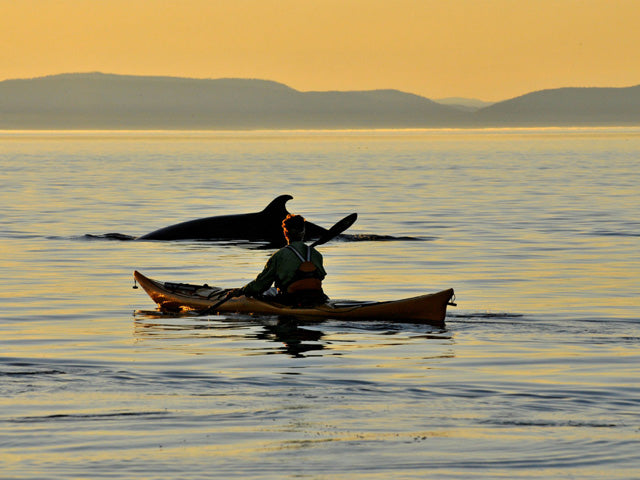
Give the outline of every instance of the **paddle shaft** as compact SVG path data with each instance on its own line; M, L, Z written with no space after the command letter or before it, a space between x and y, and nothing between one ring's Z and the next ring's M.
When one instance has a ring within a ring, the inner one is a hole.
M219 307L232 297L231 296L232 290L228 290L224 297L216 303L205 309L199 312L198 315L203 315L211 313L215 313L218 307Z
M310 245L313 247L324 244L336 237L350 227L357 219L357 213L352 213L338 222L328 230L317 240ZM202 315L216 312L219 307L232 297L231 293L234 290L229 290L223 298L219 301L206 309L202 310L197 314Z
M344 218L338 222L333 226L323 235L317 240L311 244L311 248L326 243L334 238L349 228L357 219L357 213L352 213Z

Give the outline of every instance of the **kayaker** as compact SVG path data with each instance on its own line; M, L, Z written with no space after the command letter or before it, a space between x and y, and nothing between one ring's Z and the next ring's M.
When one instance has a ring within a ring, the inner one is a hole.
M282 223L283 230L287 245L273 254L267 262L263 270L254 280L243 287L232 291L232 296L269 297L278 302L293 305L315 305L323 303L328 299L322 289L322 281L326 275L323 265L323 257L316 249L304 243L305 227L305 220L302 216L289 214ZM275 284L275 293L270 287Z

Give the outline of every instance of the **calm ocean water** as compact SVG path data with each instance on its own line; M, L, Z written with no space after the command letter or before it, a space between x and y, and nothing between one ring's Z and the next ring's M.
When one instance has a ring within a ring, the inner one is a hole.
M502 478L632 479L640 477L640 128L464 131L271 132L0 132L0 479L231 479L437 479ZM360 217L349 233L410 236L419 240L332 242L321 247L329 275L325 283L330 297L365 300L398 298L454 287L459 307L450 307L445 329L409 324L325 322L312 325L277 325L277 318L222 316L172 318L154 313L155 306L141 289L132 290L134 268L158 279L239 287L255 276L272 251L214 242L137 242L106 239L108 232L136 236L179 221L219 214L257 211L281 193L294 195L288 208L327 228L354 210Z

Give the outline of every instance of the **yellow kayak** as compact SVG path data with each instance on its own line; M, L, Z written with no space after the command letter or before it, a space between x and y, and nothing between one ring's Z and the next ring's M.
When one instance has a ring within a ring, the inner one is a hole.
M292 316L307 319L337 319L365 321L382 321L416 323L444 326L447 306L453 305L454 289L448 289L439 292L415 297L391 301L376 302L334 301L330 300L324 304L311 307L294 307L260 299L242 296L226 300L214 310L219 313L232 313ZM228 290L206 285L196 285L181 283L163 282L151 279L135 270L134 278L162 311L172 311L204 310L217 304L225 297Z

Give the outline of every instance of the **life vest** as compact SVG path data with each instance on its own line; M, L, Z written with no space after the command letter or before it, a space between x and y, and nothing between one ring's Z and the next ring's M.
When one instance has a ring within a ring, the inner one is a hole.
M305 291L317 291L322 292L322 281L319 277L318 270L315 264L311 263L311 247L307 245L307 254L305 259L293 246L289 245L285 248L287 248L294 252L301 262L297 270L294 275L293 280L288 286L286 290L287 294L295 293Z

